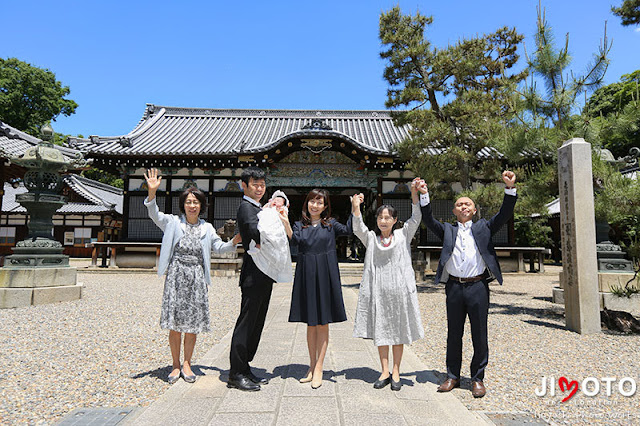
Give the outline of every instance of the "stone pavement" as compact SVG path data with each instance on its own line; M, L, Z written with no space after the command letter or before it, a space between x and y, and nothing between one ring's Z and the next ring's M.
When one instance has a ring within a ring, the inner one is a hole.
M409 347L405 347L401 370L402 389L398 392L391 391L389 386L377 391L372 385L379 375L379 357L371 340L352 338L353 320L357 299L354 289L343 288L345 305L348 315L348 321L330 325L329 346L324 366L325 372L322 386L314 391L308 383L302 384L297 381L309 369L306 342L306 324L288 323L291 289L291 284L275 284L265 327L256 358L252 363L254 373L270 378L270 383L257 392L244 392L226 387L229 365L230 332L192 367L198 378L195 384L189 384L181 380L150 406L129 415L121 425L280 425L325 424L335 425L380 424L406 425L439 424L453 425L492 424L485 415L469 411L452 393L436 393L438 381L432 370L433 366L425 366Z

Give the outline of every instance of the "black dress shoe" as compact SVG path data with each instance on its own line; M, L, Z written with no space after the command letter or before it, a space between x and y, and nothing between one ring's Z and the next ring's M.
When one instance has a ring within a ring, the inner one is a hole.
M248 379L252 381L253 383L261 385L265 385L269 383L269 380L266 378L261 378L256 376L250 371L245 374L245 375Z
M257 384L250 380L247 376L240 374L233 374L235 375L230 375L227 384L227 388L234 388L245 391L258 391L262 388Z
M377 380L373 385L374 389L381 389L385 387L391 383L391 375L390 375L385 379L381 380Z
M402 387L401 380L397 381L398 382L394 381L391 377L391 390L394 391L400 391L401 387Z

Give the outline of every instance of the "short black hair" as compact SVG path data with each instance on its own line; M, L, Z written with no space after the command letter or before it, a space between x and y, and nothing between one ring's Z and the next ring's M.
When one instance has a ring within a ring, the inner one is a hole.
M251 179L256 180L266 180L266 173L261 169L257 167L252 166L243 170L241 177L241 181L248 185Z
M196 187L188 187L180 194L179 199L179 208L182 214L186 214L184 205L189 194L193 194L200 203L201 207L200 212L201 215L205 211L207 207L206 196L201 190Z

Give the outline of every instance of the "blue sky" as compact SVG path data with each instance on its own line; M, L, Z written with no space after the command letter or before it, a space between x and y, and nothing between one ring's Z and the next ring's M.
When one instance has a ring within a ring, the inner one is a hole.
M141 118L146 103L188 107L281 109L384 109L387 85L382 76L385 64L379 57L378 25L380 13L398 4L405 13L420 12L435 18L426 35L435 46L443 47L462 38L492 32L502 26L515 26L526 38L527 49L532 50L538 0L448 1L421 0L407 1L366 0L284 1L119 1L53 1L5 0L2 6L2 35L0 39L0 58L16 57L33 65L52 70L60 81L72 89L69 97L80 104L75 115L58 118L52 127L60 133L109 136L129 133ZM612 39L611 62L605 83L618 81L620 76L640 68L640 30L636 27L622 27L618 18L610 13L611 4L619 4L623 0L545 0L542 4L559 43L563 43L565 34L570 33L570 51L574 59L573 70L578 73L585 69L600 42L606 20L608 37Z

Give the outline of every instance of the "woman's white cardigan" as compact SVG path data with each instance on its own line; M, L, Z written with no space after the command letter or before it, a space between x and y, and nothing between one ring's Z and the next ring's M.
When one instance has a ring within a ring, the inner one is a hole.
M160 212L156 203L155 198L150 201L146 198L143 203L147 208L149 216L158 227L163 231L163 235L160 256L158 262L158 275L161 276L165 274L168 268L173 252L175 246L183 235L186 228L186 219L184 215L177 216ZM211 284L210 275L211 251L217 254L232 252L237 249L231 240L225 243L220 238L211 224L200 219L201 239L205 277L207 284Z

